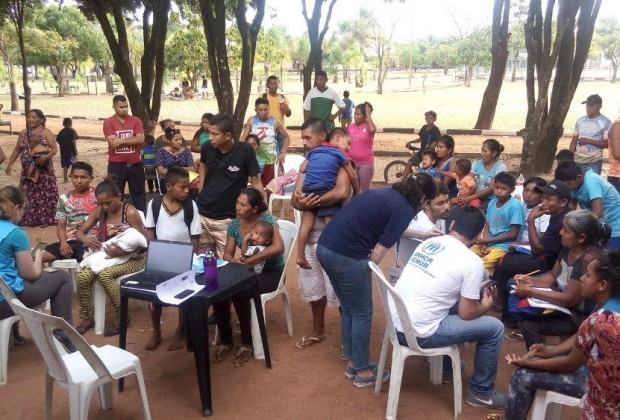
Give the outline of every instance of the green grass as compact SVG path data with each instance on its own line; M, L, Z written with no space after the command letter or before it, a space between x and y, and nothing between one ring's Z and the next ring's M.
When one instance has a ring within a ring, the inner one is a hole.
M376 83L369 78L367 86L359 90L349 83L329 84L338 91L349 90L355 103L369 101L376 108L373 117L378 127L419 128L424 124L423 113L431 109L438 113L437 125L441 128L472 128L476 121L482 96L486 85L486 80L472 80L472 87L464 87L454 80L453 75L444 76L442 72L430 72L425 80L426 92L422 93L423 74L415 74L410 88L406 71L389 74L384 86L385 95L376 95ZM36 95L43 89L39 81L33 84L34 95L31 107L41 109L47 114L65 116L85 116L91 118L108 117L111 113L111 94L91 95L74 95L60 98L55 95ZM523 128L527 109L525 81L510 82L505 80L500 97L493 128L498 129L514 130ZM581 81L566 119L565 128L571 129L575 120L586 111L581 103L589 94L600 93L604 101L603 113L611 119L617 118L620 101L617 86L604 81ZM186 122L198 122L203 112L217 112L217 104L211 93L209 100L198 99L183 101L163 100L160 118L169 118ZM294 114L287 121L287 125L300 125L302 121L302 85L298 80L286 79L283 86ZM253 114L253 102L259 93L255 82L247 115ZM0 95L0 99L7 111L9 99L7 95ZM100 83L99 93L104 84Z

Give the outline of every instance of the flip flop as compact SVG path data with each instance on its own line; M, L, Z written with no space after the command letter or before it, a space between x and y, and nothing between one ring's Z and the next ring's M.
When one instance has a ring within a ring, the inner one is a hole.
M253 358L253 348L244 346L240 346L235 356L232 361L235 368L236 367L241 367L245 363Z
M215 348L215 350L211 358L214 362L219 362L223 361L226 355L231 349L231 347L227 345L221 344Z
M303 336L295 345L298 349L303 349L311 346L322 341L322 338L312 337L307 337Z

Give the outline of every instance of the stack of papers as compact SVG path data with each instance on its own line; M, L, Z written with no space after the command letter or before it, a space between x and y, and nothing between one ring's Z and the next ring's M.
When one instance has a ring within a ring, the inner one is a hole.
M202 289L204 286L197 284L195 280L196 273L194 270L190 270L160 284L156 286L156 290L158 299L165 303L173 305L179 305Z

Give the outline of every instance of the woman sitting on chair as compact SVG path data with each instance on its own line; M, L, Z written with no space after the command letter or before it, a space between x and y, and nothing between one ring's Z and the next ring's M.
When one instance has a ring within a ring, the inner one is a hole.
M267 207L260 192L253 188L246 188L241 190L236 203L236 218L231 221L228 228L226 246L223 259L230 262L252 265L259 274L259 289L261 294L271 292L276 289L285 266L285 262L283 257L284 245L274 217L266 212ZM252 294L247 290L234 295L231 299L236 311L240 323L241 337L242 343L237 352L233 362L237 367L251 359L253 354L251 327L251 308L250 301ZM229 302L225 301L214 305L214 311L219 332L221 344L217 347L213 357L213 361L221 361L234 344L232 334ZM241 248L241 255L235 258L236 248Z
M582 419L608 419L617 418L620 414L620 374L620 360L617 356L620 345L620 251L615 250L589 264L586 272L581 278L581 291L584 297L593 300L596 304L596 309L581 325L577 334L557 346L546 346L542 344L533 344L527 354L521 357L506 355L507 363L520 367L514 373L510 383L505 418L513 420L525 419L538 389L558 392L580 399L587 389Z
M130 228L134 228L144 236L145 232L142 218L134 206L123 201L123 197L114 180L107 179L96 187L95 194L99 205L76 232L77 239L92 250L99 250L103 242ZM93 315L94 311L93 304L92 286L95 281L100 281L114 308L116 319L114 324L105 328L103 336L113 336L119 334L120 324L120 286L116 278L129 274L137 272L143 269L145 264L145 259L137 256L124 262L104 269L96 275L91 268L84 268L79 272L77 282L77 289L80 305L80 312L81 322L75 329L82 335L94 325ZM105 247L105 252L110 258L123 257L127 254L124 250L117 246ZM98 234L96 238L87 235L95 225L98 225Z
M34 261L28 237L24 230L18 226L28 204L26 194L18 188L13 186L5 186L0 189L0 275L22 303L30 308L40 305L50 298L51 302L51 313L64 319L72 324L71 302L73 290L69 276L65 271L57 271L51 272L42 270L42 250L37 249L34 253ZM0 320L14 315L9 305L0 293ZM20 337L18 331L15 335L16 342ZM66 342L62 338L57 336L67 346Z

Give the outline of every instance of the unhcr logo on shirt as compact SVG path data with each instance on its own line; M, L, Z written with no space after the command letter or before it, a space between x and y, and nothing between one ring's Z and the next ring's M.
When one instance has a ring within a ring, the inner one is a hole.
M435 242L429 242L422 247L421 251L429 255L435 255L443 251L445 247L441 243Z

